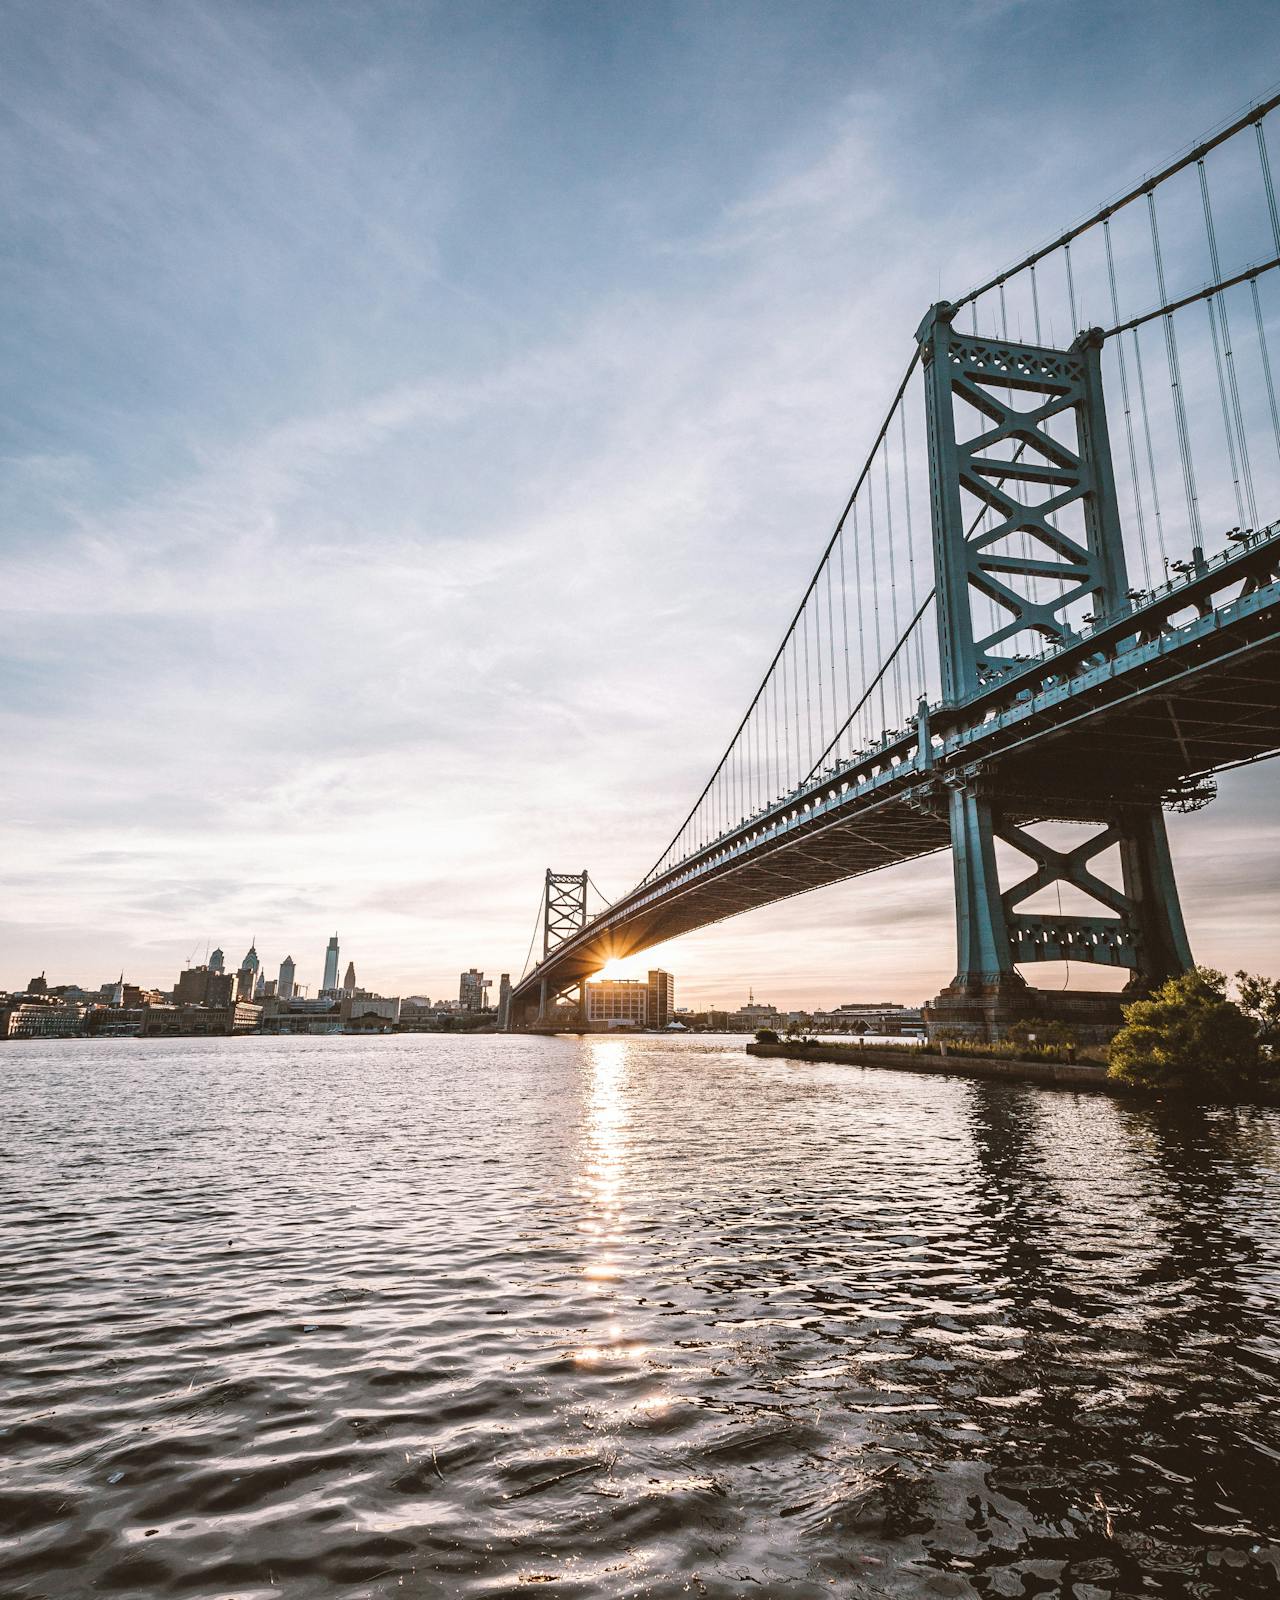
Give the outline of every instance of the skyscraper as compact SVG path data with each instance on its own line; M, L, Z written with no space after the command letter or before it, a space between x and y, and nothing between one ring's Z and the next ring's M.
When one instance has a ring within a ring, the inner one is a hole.
M280 999L289 999L293 997L295 985L295 964L290 956L286 956L280 966L277 993Z
M355 970L353 961L349 961L343 984L343 993L349 997L354 995L357 985Z
M336 932L331 938L327 947L324 966L324 976L322 988L324 992L336 992L338 981L339 947L338 938Z
M222 973L225 969L225 956L221 948L216 948L209 957L208 964L208 970L213 973Z
M238 973L236 998L244 1000L253 1001L260 971L260 963L255 944L251 941L251 946L242 961Z

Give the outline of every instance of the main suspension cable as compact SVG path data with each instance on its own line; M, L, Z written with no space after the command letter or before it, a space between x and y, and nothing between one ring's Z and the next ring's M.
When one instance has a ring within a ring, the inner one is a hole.
M957 311L1076 239L1081 235L1104 222L1132 203L1148 195L1156 187L1251 125L1260 127L1263 119L1280 104L1280 93L1275 93L1256 103L1217 132L1199 141L1191 148L1157 172L1145 178L1118 197L1101 207L1094 213L955 301Z

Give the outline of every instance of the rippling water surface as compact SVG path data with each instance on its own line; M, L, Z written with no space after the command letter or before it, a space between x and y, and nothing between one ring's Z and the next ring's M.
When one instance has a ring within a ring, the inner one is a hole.
M0 1184L0 1595L279 1600L279 1596L814 1596L1251 1596L1280 1588L1279 1118L1273 1113L1174 1113L1060 1092L751 1058L725 1040L426 1038L9 1044L0 1055L4 1102Z

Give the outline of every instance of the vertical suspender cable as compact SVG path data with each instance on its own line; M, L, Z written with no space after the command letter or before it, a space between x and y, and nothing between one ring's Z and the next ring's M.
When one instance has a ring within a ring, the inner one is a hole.
M1065 267L1070 309L1072 338L1081 331L1077 310L1071 259L1071 246L1069 240L1064 247Z
M767 688L764 697L764 711L763 730L764 740L763 763L763 797L766 803L772 800L773 792L773 772L774 730L772 717L771 688ZM770 673L770 685L772 682L772 673Z
M1256 329L1278 456L1280 456L1280 413L1278 409L1257 283L1256 277L1250 284L1254 309Z
M1271 173L1263 122L1260 118L1255 124L1261 169L1275 245L1276 254L1280 256L1280 214L1278 210Z
M1213 325L1215 299L1217 321L1221 329L1228 388L1231 405L1231 419L1225 417L1229 446L1231 441L1231 423L1233 419L1250 526L1256 526L1257 514L1248 449L1247 434L1244 425L1225 296L1210 296L1206 303L1210 308L1210 320ZM1197 163L1204 212L1206 232L1215 284L1222 279L1204 159ZM1214 328L1215 359L1217 355L1217 328ZM1231 449L1233 470L1236 466L1235 449Z
M799 641L798 634L793 628L792 639L792 685L795 707L796 778L802 770L803 756L801 750L801 727L799 689Z
M1164 537L1162 516L1154 458L1153 443L1138 330L1135 326L1131 331L1140 404L1142 411L1146 453L1159 550L1163 562L1167 564L1168 556Z
M807 734L808 766L812 766L814 745L813 740L811 691L811 676L808 619L808 610L807 605L802 614L802 625L804 656L805 694L805 715Z
M1035 341L1038 346L1041 342L1041 326L1035 262L1030 265L1030 280L1032 297Z
M1182 465L1192 547L1200 547L1203 543L1194 468L1181 383L1175 330L1171 313L1166 313L1162 320L1164 325L1167 361L1174 407L1175 423ZM1153 191L1148 191L1147 198L1153 250L1159 295L1162 304L1168 304Z
M776 667L771 674L773 706L774 781L772 786L775 799L784 791L781 773L781 757L778 721L778 675Z
M1222 348L1214 306L1216 296L1209 296L1205 302L1209 322L1218 388L1238 521L1239 525L1245 525L1246 516L1241 493L1240 468L1228 405L1227 387L1224 378Z
M767 698L762 705L758 703L757 710L753 719L755 744L754 749L753 788L752 794L753 798L752 811L758 811L762 801L763 778L762 771L762 750L767 737L762 742L762 729L767 718Z
M769 697L766 689L758 704L756 760L756 803L757 807L768 800L770 750L771 746L769 724Z
M1151 589L1151 577L1141 490L1139 481L1131 405L1122 334L1117 341L1117 347L1123 409L1145 587ZM1120 321L1116 278L1109 222L1104 219L1103 232L1114 322Z
M908 550L911 608L913 616L919 608L915 559L913 522L911 509L910 486L906 423L906 407L904 403L900 412L900 423L904 497ZM917 686L914 698L925 692L925 671L923 637L923 628L916 633Z
M898 605L897 600L896 561L897 551L893 533L892 496L890 478L888 438L883 447L886 518L887 524L886 541L889 559L891 606L891 636L896 646L899 639ZM900 653L893 658L893 679L895 703L894 723L896 727L902 720L902 695L900 661Z
M1251 282L1256 327L1278 454L1280 456L1280 411L1278 411L1267 342L1256 277ZM1271 175L1263 124L1260 119L1255 125L1261 169L1276 255L1280 257L1280 219Z
M783 741L785 790L791 790L791 712L786 652L785 647L781 655L782 678L781 689L784 740Z
M874 483L870 474L867 479L868 501L869 538L872 574L872 594L875 648L874 655L875 663L878 671L883 661L880 621L880 600L878 574L877 539L874 508ZM886 729L884 676L881 672L879 679L881 718L881 733Z
M858 502L856 498L853 505L854 535L855 585L858 604L858 638L860 695L865 694L867 680L865 654L866 633L865 622L865 598L861 573L861 540L858 518ZM869 732L870 718L869 713L864 719L866 726L862 736L864 744L869 742Z
M838 727L840 723L837 702L834 625L831 564L828 556L826 575L828 626L829 660L830 676L829 680L833 727ZM823 736L825 744L825 730Z
M848 630L848 612L843 529L839 542L840 577L842 596L843 649L846 692L846 702L845 713L847 718L851 711L853 703L851 688L851 675ZM852 754L853 736L851 732L850 739L850 755Z
M819 749L825 744L825 710L823 658L821 639L821 607L819 586L815 585L811 595L814 614L814 649L818 703L818 729Z

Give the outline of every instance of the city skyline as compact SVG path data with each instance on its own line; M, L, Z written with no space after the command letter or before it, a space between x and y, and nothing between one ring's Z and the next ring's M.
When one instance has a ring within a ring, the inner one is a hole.
M15 404L6 428L5 742L16 752L0 822L8 895L0 936L0 986L16 987L41 967L71 982L114 972L167 983L204 929L250 929L270 972L291 951L302 983L319 988L320 927L336 925L379 993L452 992L463 963L520 972L543 869L589 869L615 895L630 888L670 837L776 642L905 353L888 333L1097 202L1097 173L1136 177L1229 113L1220 84L1259 94L1280 33L1272 8L1234 4L1228 31L1186 4L1166 7L1167 38L1111 6L1054 12L989 0L950 9L900 7L892 31L844 7L740 8L727 46L720 9L624 14L579 5L484 8L393 31L357 27L338 10L189 4L163 14L9 8L4 139ZM676 970L683 1002L728 1002L753 987L781 1005L877 995L916 1003L954 970L949 859L937 856L647 950L627 970ZM1224 776L1214 805L1169 827L1193 951L1214 966L1280 970L1275 777L1257 769ZM995 37L1007 69L1001 99L958 128L944 108L985 83ZM1017 132L1034 123L1040 152L1028 165ZM1043 97L1037 69L1051 59L1059 89Z

